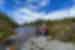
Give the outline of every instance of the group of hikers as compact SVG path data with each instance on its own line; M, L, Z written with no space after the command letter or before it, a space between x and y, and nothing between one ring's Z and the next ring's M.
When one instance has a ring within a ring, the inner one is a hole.
M40 24L42 25L38 25L36 29L36 35L38 36L42 36L40 35L44 36L48 36L48 28L47 24Z

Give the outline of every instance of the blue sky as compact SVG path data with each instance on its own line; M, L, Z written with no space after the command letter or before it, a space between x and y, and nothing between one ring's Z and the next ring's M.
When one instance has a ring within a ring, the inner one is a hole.
M72 4L72 0L48 0L48 3L46 6L42 7L40 7L39 11L51 12L52 11L62 9L68 8L72 7L73 3ZM28 7L25 5L31 5L29 4L25 4L26 2L26 0L6 0L2 1L5 2L2 8L0 8L5 10L2 10L6 12L7 11L11 11L15 9L18 9L24 7ZM46 1L47 1L47 0L46 0Z
M34 21L38 19L41 18L42 19L46 19L44 20L48 19L46 20L51 19L49 20L61 18L64 16L74 16L75 12L74 13L75 9L75 4L74 3L75 1L73 0L0 0L0 11L4 12L5 13L11 17L9 18L11 18L16 22L19 24L22 24L28 22ZM70 15L67 14L71 13L70 14ZM33 19L34 17L34 20Z

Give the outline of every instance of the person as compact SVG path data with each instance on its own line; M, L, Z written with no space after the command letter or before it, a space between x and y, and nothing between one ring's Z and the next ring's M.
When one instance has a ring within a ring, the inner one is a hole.
M48 36L48 28L46 24L42 24L38 26L36 32L37 37L38 36L42 35L43 36Z

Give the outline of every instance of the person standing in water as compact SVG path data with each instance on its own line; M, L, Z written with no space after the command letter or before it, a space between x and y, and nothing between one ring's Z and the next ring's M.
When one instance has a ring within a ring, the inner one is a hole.
M41 24L41 25L37 27L36 34L38 36L42 35L43 36L48 36L48 29L47 24Z

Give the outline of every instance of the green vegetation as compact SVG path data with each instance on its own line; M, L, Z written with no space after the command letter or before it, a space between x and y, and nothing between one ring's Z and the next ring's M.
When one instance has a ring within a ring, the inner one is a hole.
M5 39L14 33L13 31L15 27L17 27L16 23L15 23L10 19L9 18L6 14L4 14L0 13L0 41L1 41Z

